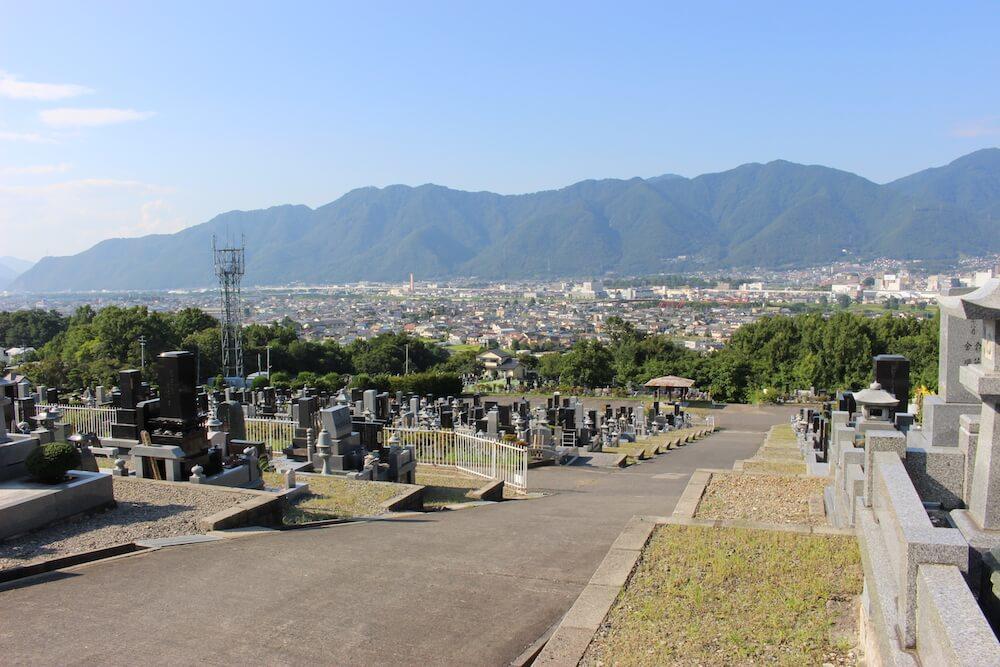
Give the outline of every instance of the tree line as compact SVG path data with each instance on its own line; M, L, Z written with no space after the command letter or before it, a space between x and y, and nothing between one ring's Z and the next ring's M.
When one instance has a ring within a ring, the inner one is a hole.
M737 330L723 349L705 355L688 349L661 335L650 335L638 331L631 324L613 316L606 321L607 344L591 340L580 341L564 354L542 356L537 370L544 381L570 387L638 386L655 377L672 374L695 380L695 387L709 391L716 401L754 402L766 396L788 395L797 389L813 388L820 392L868 386L872 379L872 356L879 354L902 354L911 361L911 385L937 391L938 342L939 318L894 317L889 313L873 319L847 312L838 312L828 316L815 312L805 314L766 316Z
M54 311L20 311L0 314L0 323L8 322L13 315L18 328L14 334L3 327L3 339L17 336L19 344L36 347L34 358L24 365L24 371L37 383L69 389L117 384L119 369L140 368L144 354L148 368L159 352L182 349L196 353L200 380L217 377L222 370L220 325L217 319L197 308L187 308L171 313L153 311L144 306L124 307L110 306L95 311L90 305L79 307L71 316L62 316ZM277 386L297 387L307 384L332 390L343 386L349 374L396 376L407 370L419 373L435 369L445 373L450 354L442 348L406 334L381 334L370 339L358 339L347 345L328 340L314 341L302 339L299 325L288 318L268 325L252 324L243 328L244 372L266 371L269 358L272 382Z
M818 312L768 316L739 328L723 349L706 355L686 348L665 336L646 334L617 316L605 321L606 342L582 339L567 350L535 356L524 352L517 357L543 384L571 388L638 387L653 377L672 374L689 378L719 401L745 402L812 387L820 391L862 387L871 381L872 355L887 353L903 354L911 360L912 385L937 391L938 317L921 319L887 314L874 318L843 311L827 315ZM84 305L69 316L41 310L0 313L0 338L6 346L21 345L37 347L36 358L24 367L34 382L68 389L116 384L119 369L140 367L143 339L147 365L159 352L183 348L196 353L201 379L216 377L221 369L220 328L217 319L195 307L170 313L156 312L142 306L93 308ZM477 376L483 369L474 349L451 354L439 345L406 334L388 333L342 345L332 340L316 341L303 339L300 325L288 318L271 324L250 324L242 330L246 373L266 369L270 351L271 384L281 387L315 386L335 391L354 375L354 384L422 391L435 387L455 394L462 376Z

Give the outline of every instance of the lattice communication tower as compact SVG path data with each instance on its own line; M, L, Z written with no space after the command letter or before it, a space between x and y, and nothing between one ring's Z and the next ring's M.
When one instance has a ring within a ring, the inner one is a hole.
M241 280L245 271L245 236L241 237L240 247L219 247L213 234L213 248L215 272L218 279L221 299L221 336L223 376L227 378L244 378L244 368L241 335L243 316L241 293Z

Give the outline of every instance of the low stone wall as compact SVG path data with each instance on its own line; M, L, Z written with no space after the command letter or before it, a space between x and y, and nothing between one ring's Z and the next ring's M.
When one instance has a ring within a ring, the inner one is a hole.
M944 565L921 565L918 572L916 595L916 643L918 655L924 665L958 665L963 666L1000 665L1000 648L992 631L977 606L974 598L966 585L962 572L956 567Z
M969 561L969 546L957 528L934 528L901 460L894 452L875 452L873 460L874 468L869 474L873 479L872 510L882 535L896 583L896 597L898 604L897 623L905 648L912 648L916 642L916 585L918 569L921 565L932 564L954 565L967 574Z
M35 530L56 521L82 513L99 509L114 504L112 478L110 474L71 470L68 481L52 485L36 483L29 480L9 480L2 483L4 493L0 494L0 539Z
M382 507L389 511L424 511L423 498L425 487L420 485L414 485L405 491L383 502Z
M865 576L865 589L862 599L862 632L869 665L916 665L911 651L915 651L924 664L973 665L1000 664L1000 647L965 580L969 567L969 545L958 529L933 527L902 460L894 451L880 451L871 455L871 466L867 471L872 493L864 499L870 506L859 505L856 512L858 533Z

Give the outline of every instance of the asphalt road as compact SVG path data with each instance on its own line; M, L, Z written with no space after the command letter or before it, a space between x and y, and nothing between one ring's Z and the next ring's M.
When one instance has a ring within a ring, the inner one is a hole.
M548 497L402 519L296 531L171 548L45 575L0 587L0 653L3 664L171 664L504 665L513 659L565 614L629 518L637 514L670 515L694 468L727 466L754 453L769 425L787 420L788 409L759 410L736 406L716 413L722 432L624 470L580 467L542 468L529 472L531 490L550 490Z

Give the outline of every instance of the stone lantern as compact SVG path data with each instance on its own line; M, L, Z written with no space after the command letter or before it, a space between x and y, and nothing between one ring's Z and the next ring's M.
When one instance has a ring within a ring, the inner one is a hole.
M890 423L890 409L898 405L899 400L885 389L877 382L873 382L867 389L854 393L854 398L857 406L862 411L864 422L869 423L879 422L883 427Z

